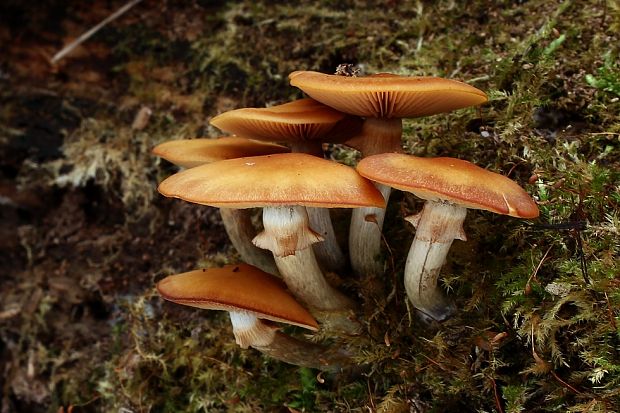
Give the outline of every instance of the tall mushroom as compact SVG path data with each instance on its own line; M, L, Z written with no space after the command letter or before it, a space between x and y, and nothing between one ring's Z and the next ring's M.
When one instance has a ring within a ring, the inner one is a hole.
M318 331L318 324L309 312L303 307L287 292L284 284L278 279L246 263L216 268L199 270L168 276L157 284L158 291L164 299L180 304L204 309L229 311L236 343L243 348L252 347L275 358L295 365L332 370L350 362L344 352L309 342L300 340L280 332L272 322L283 323L300 327L313 331Z
M252 139L290 144L293 152L306 153L323 157L322 142L343 142L359 133L361 126L361 119L345 114L309 98L266 108L244 108L225 112L211 119L210 123L225 132ZM335 272L343 270L346 265L346 259L337 241L328 210L323 208L308 208L307 209L312 228L324 238L323 242L312 245L320 264L326 269Z
M462 225L468 209L480 209L520 218L535 218L539 214L537 206L530 196L515 182L501 175L481 168L469 162L453 158L423 158L402 154L381 154L365 158L358 164L357 169L360 174L373 181L404 191L410 192L426 201L421 213L405 218L416 227L416 234L410 249L405 268L405 285L408 297L415 307L425 316L440 321L450 316L453 308L452 304L447 302L437 285L437 281L449 249L454 239L466 240Z
M220 160L251 156L256 156L277 153L285 153L289 151L287 147L271 143L236 137L225 137L216 139L188 139L168 141L155 146L152 153L182 168L190 168ZM252 223L250 211L229 208L220 210L223 225L232 244L244 261L272 274L278 273L272 256L265 251L253 245L251 241L257 233Z
M272 251L280 273L293 294L313 309L330 311L351 308L354 304L347 298L327 283L310 246L314 243L321 241L322 237L309 227L305 206L324 208L354 208L364 206L380 207L385 204L380 194L370 182L357 174L353 168L306 154L292 153L226 160L183 171L168 178L160 184L159 190L163 195L180 198L191 202L225 208L240 208L263 207L263 219L264 231L255 238L254 243L258 246Z
M289 74L290 84L299 88L314 99L342 112L366 118L360 136L351 141L351 145L361 150L364 157L381 153L401 151L402 118L421 117L451 111L457 109L481 104L487 101L485 93L474 87L458 81L434 77L407 77L384 73L363 77L351 77L332 75L309 71L297 71ZM379 257L381 248L381 234L385 211L381 209L359 209L353 211L349 239L349 252L353 269L359 274L383 274L383 264ZM390 187L378 185L387 203L390 193Z

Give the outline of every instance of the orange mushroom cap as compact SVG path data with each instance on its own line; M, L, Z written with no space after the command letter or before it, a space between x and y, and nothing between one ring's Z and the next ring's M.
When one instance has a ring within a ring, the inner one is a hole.
M197 139L187 139L168 141L157 145L152 151L154 155L161 157L174 164L186 168L192 168L196 166L221 160L243 157L264 155L276 153L285 153L290 151L287 147L271 143L236 137L224 137L216 139L205 138Z
M521 218L536 218L539 214L538 207L532 198L518 184L506 177L479 167L467 161L454 158L423 158L410 155L389 153L371 156L361 160L357 167L358 172L370 180L384 184L400 190L410 192L423 199L436 201L443 200L474 209L480 209Z
M333 142L346 140L354 134L344 135L337 126L342 120L350 124L354 123L350 115L345 114L312 99L306 98L276 106L265 108L242 108L223 113L211 119L210 123L223 131L248 138L267 141L287 142L294 143L300 141L328 141ZM362 127L360 119L357 126Z
M250 313L258 318L295 325L314 331L318 330L318 324L311 314L288 293L283 282L277 278L254 267L247 264L238 264L216 268L197 270L175 275L168 276L157 284L157 288L161 296L165 299L176 303L204 309L244 312Z
M292 153L232 159L213 163L186 170L171 176L162 182L157 190L165 196L180 198L190 202L224 208L243 208L298 205L328 208L350 208L366 206L385 207L385 202L379 191L369 181L362 177L352 168L338 163L302 153Z
M383 73L364 77L350 77L326 74L310 71L296 71L289 74L290 84L299 88L311 97L324 104L346 113L365 117L388 118L401 118L418 117L447 112L457 109L482 104L488 100L486 94L477 88L458 81L435 77L409 77Z

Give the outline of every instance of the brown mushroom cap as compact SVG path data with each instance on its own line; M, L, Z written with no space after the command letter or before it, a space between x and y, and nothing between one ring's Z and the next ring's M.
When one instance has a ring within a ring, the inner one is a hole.
M176 303L204 309L247 312L259 318L279 322L291 324L315 331L318 330L318 324L311 314L288 293L283 282L275 277L247 264L238 264L216 268L197 270L175 275L168 276L157 284L157 288L161 296L165 299Z
M223 131L248 138L267 141L290 142L307 141L311 140L322 141L334 141L331 132L339 122L350 116L318 102L307 98L268 108L246 108L229 111L221 114L211 119L210 123ZM336 137L341 140L349 137Z
M326 74L310 71L295 71L289 75L290 84L299 88L316 100L340 111L358 116L384 118L401 118L418 117L447 112L457 109L482 104L488 100L486 94L477 88L458 81L435 77L408 77L389 74L380 74L364 77L350 77Z
M423 199L436 201L444 200L473 209L480 209L521 218L535 218L539 215L538 207L529 195L517 184L508 178L481 168L467 161L451 158L423 158L402 154L379 154L362 159L357 167L358 172L369 179L403 191L410 192Z
M233 159L217 162L186 170L171 176L162 182L157 190L165 196L180 198L190 202L224 208L243 208L298 205L328 208L351 208L365 206L385 207L385 203L382 196L372 183L362 177L352 168L338 163L302 153L292 153Z
M285 153L290 151L288 148L277 144L236 137L224 137L216 139L187 139L168 141L157 145L152 151L154 155L161 157L174 164L186 168L192 168L196 166L221 160L252 156L257 156L278 153Z

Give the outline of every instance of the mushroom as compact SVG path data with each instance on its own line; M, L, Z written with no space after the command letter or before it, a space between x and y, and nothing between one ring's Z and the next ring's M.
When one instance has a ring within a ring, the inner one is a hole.
M225 137L216 139L196 139L167 141L156 146L153 150L153 154L162 158L182 168L190 168L220 160L277 153L284 153L290 151L287 147L271 143L236 137ZM272 256L265 251L253 245L251 241L257 233L252 223L252 215L250 210L241 210L229 208L220 210L223 225L232 244L244 261L258 267L267 272L274 274L278 273Z
M308 98L266 108L242 108L223 113L211 119L210 123L223 131L247 138L275 142L284 142L290 144L293 152L306 153L323 157L322 142L343 142L359 133L361 126L361 119L346 114ZM343 270L346 266L346 258L338 244L328 209L308 207L307 210L312 228L324 237L324 241L312 246L320 264L328 270L336 272Z
M330 349L318 344L300 340L280 332L272 322L284 323L314 331L318 331L318 324L311 314L290 295L281 281L273 276L247 264L239 264L215 268L196 270L180 274L168 276L157 284L158 291L164 299L180 304L204 309L229 311L236 343L244 349L251 347L282 361L301 366L324 369L337 369L349 361L346 355L341 351Z
M152 153L182 168L191 168L205 164L221 160L252 156L257 156L278 153L286 153L290 151L287 147L273 143L266 142L238 137L223 137L214 139L210 138L188 139L182 139L163 142L153 148Z
M421 213L404 219L416 226L416 233L406 261L404 281L408 298L424 316L440 321L450 316L454 308L452 304L447 302L437 285L437 281L449 249L454 239L467 240L462 225L468 209L480 209L520 218L535 218L539 214L537 206L531 197L515 182L501 175L481 168L467 161L451 158L422 158L404 154L379 154L362 159L357 167L359 173L371 180L400 190L409 192L426 201Z
M293 152L307 153L317 156L323 157L322 142L343 142L357 135L360 131L362 122L359 118L341 112L310 98L305 98L279 105L263 108L244 108L228 111L216 116L210 120L211 124L224 131L241 137L270 142L280 142L290 144Z
M183 171L168 178L160 184L159 191L166 196L180 198L191 202L225 208L240 208L263 207L263 219L264 231L254 239L255 245L272 251L279 271L292 293L313 309L331 311L353 308L353 302L327 283L310 246L323 238L309 227L305 206L324 208L354 208L364 206L381 207L384 203L380 194L370 182L359 175L350 167L306 154L292 153L233 159L218 162Z
M309 71L295 71L289 75L290 84L299 88L311 97L342 112L366 118L360 135L349 141L350 145L361 150L363 156L369 156L381 153L401 151L402 118L421 117L450 111L487 102L485 93L474 87L458 81L434 77L408 77L385 73L377 74L365 77L354 77L331 75ZM381 234L385 211L384 209L363 208L353 211L349 236L349 250L352 266L357 274L376 275L383 273L383 264L379 257L381 249ZM377 184L387 203L390 193L390 188Z

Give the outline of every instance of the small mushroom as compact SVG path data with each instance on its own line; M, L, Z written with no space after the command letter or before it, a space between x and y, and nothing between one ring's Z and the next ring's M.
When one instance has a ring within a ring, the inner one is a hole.
M182 168L191 168L205 164L221 160L252 156L257 156L278 153L286 153L290 151L287 147L273 143L238 137L222 137L218 138L181 139L163 142L153 148L152 153Z
M421 213L405 218L416 227L416 234L410 249L405 268L405 285L408 297L415 307L426 317L440 321L450 316L453 310L453 305L447 302L437 285L437 281L449 249L454 239L466 240L462 225L468 209L480 209L520 218L535 218L539 214L537 206L531 197L517 184L508 178L481 168L469 162L453 158L423 158L402 154L382 154L365 158L358 164L357 169L360 174L373 181L404 191L410 192L426 201Z
M341 143L355 136L361 131L362 119L341 112L310 98L305 98L279 105L262 108L242 108L225 112L212 118L209 123L225 132L234 134L241 137L263 141L287 143L291 146L293 152L306 153L321 157L323 156L322 147L323 142Z
M359 133L362 122L360 118L345 114L312 99L306 98L266 108L244 108L225 112L211 119L210 123L223 131L247 138L265 141L286 143L291 145L293 152L306 153L323 158L322 142L343 142ZM309 207L307 210L312 228L324 237L324 241L313 245L314 251L320 264L327 270L337 272L345 269L347 260L338 243L328 209Z
M465 107L482 104L488 100L485 93L474 87L458 81L434 77L408 77L385 73L381 73L364 77L355 77L332 75L309 71L296 71L289 75L290 85L298 87L311 97L326 105L348 114L365 117L364 125L359 136L349 141L350 145L360 150L363 156L369 156L381 153L401 152L402 118L421 117L446 112ZM377 275L383 273L383 263L379 258L381 247L381 235L385 209L362 208L353 211L349 239L349 252L353 269L360 275ZM390 193L390 188L377 184L387 203Z
M309 227L305 206L325 208L354 208L364 206L383 206L383 198L371 183L357 174L353 168L306 154L293 153L234 159L205 165L178 173L164 180L158 188L163 195L180 198L191 202L225 208L240 208L263 207L263 219L264 231L253 240L256 245L272 251L280 273L293 294L313 309L331 311L353 308L353 302L327 283L310 246L323 238Z
M277 327L272 322L284 323L314 331L318 331L318 324L309 312L304 308L287 292L284 284L278 279L252 266L245 264L237 264L223 267L192 271L167 277L157 284L158 291L164 299L180 304L204 309L229 311L236 343L243 348L252 347L277 359L296 365L330 370L337 369L350 362L343 351L331 350L321 345L297 339L279 332Z
M236 137L224 137L216 139L187 139L168 141L158 145L153 149L152 153L182 168L191 168L220 160L277 153L284 153L290 151L287 147L271 143ZM244 261L256 266L272 274L279 274L271 255L253 245L252 240L257 233L252 223L251 211L228 208L220 210L223 225L232 244Z

